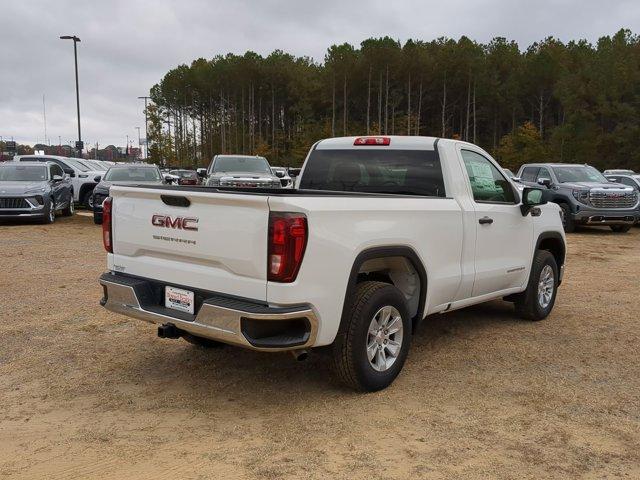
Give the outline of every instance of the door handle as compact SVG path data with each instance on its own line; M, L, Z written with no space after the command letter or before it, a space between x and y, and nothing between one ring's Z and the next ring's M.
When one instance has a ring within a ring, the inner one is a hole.
M479 224L491 224L493 223L493 219L487 216L485 216L479 219Z

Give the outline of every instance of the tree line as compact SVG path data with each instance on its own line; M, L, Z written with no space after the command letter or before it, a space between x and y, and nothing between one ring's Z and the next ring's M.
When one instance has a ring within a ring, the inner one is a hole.
M458 40L443 38L430 41L408 40L403 44L389 37L365 39L358 48L346 43L329 47L322 63L276 50L265 57L249 51L242 55L230 54L197 60L170 70L151 90L152 104L148 107L150 155L156 161L185 165L205 165L217 153L264 154L274 165L300 165L313 141L330 136L359 135L423 135L456 138L477 143L493 154L505 167L516 168L523 162L548 161L588 163L600 168L640 167L640 38L628 30L621 30L614 35L601 37L594 45L582 39L565 43L550 37L521 50L517 43L498 36L485 45L463 36Z

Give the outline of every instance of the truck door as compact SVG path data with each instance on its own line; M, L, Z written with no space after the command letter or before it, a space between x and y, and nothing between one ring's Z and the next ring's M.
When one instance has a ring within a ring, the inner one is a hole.
M484 295L523 285L527 280L529 271L530 255L532 249L533 223L530 215L522 216L519 206L519 196L512 185L506 178L499 167L483 153L461 145L459 152L467 174L475 211L476 245L475 268L475 278L472 293L473 297Z

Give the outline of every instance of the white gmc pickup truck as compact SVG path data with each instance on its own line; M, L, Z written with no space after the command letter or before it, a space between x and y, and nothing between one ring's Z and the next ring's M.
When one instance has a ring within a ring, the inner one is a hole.
M182 338L200 345L232 344L261 351L290 350L301 358L309 348L327 346L338 378L355 389L370 391L385 388L396 378L405 362L415 328L426 316L500 298L514 303L516 313L529 320L541 320L551 312L565 266L565 239L558 205L544 201L542 190L532 187L519 191L493 159L479 147L461 141L421 137L336 137L315 143L308 154L296 189L270 190L172 186L113 186L104 204L103 239L108 255L108 271L99 278L105 292L101 304L109 310L160 325L157 333L164 338Z

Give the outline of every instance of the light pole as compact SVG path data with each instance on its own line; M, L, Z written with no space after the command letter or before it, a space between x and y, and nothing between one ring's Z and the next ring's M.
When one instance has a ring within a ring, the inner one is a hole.
M139 96L138 99L144 99L145 109L145 146L146 144L145 151L145 158L148 158L148 147L149 143L148 138L148 115L147 111L148 101L151 98L148 96Z
M139 151L138 155L140 156L141 150L142 152L141 145L141 140L140 131L140 127L133 127L137 130L138 134L138 141Z
M78 68L77 57L77 43L81 41L80 38L74 35L70 36L66 35L64 36L60 36L60 39L73 41L74 51L75 74L76 92L77 112L78 134L78 140L76 144L76 149L78 152L78 156L82 157L83 144L81 137L80 111L79 96Z

